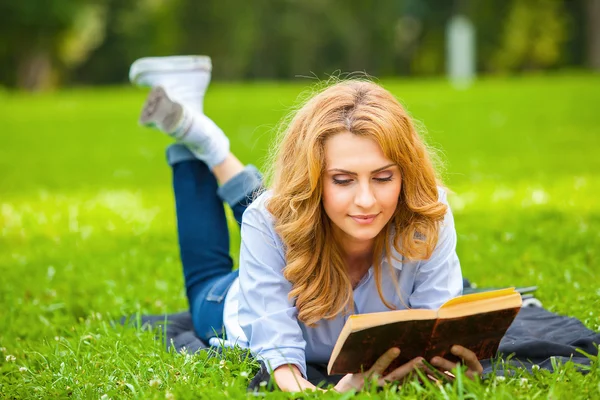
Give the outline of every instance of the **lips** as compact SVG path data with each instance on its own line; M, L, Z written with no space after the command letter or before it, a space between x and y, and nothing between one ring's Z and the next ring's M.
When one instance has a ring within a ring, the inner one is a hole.
M356 222L360 224L371 224L376 218L379 214L371 214L367 215L350 215L351 218Z

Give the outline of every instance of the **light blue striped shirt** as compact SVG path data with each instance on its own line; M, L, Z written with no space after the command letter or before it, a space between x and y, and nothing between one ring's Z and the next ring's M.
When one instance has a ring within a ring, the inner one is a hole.
M327 363L337 339L348 317L341 315L331 320L321 320L316 327L308 327L297 319L298 313L293 300L287 299L293 285L282 276L285 265L284 245L274 230L272 215L266 210L265 203L269 196L267 191L254 201L244 214L241 232L242 240L240 254L239 281L235 283L226 300L225 325L228 338L235 340L244 347L248 346L254 354L265 361L271 371L284 364L295 364L306 377L306 363ZM428 260L402 263L393 261L393 272L400 289L400 299L391 279L386 279L388 272L387 262L383 264L382 285L384 297L399 309L404 309L407 305L412 308L436 309L447 300L461 294L462 288L462 275L456 251L456 235L452 213L448 208L434 252ZM354 313L366 313L390 311L379 298L372 267L353 291ZM238 318L227 318L227 306L238 303ZM447 204L445 191L440 188L440 201ZM395 254L396 258L401 259L400 255Z

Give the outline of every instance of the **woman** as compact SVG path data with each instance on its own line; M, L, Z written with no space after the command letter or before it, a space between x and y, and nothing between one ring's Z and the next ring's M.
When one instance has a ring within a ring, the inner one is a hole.
M456 251L456 232L444 190L439 187L428 152L404 109L390 93L372 82L345 81L326 88L307 101L297 112L285 130L274 158L273 182L269 190L261 193L261 176L253 166L244 167L229 150L229 143L223 132L201 112L201 105L210 77L210 59L199 57L143 58L132 65L131 81L153 87L142 113L141 123L156 126L180 141L166 152L173 171L180 249L189 303L196 333L205 342L226 334L227 340L248 348L266 363L280 389L294 391L315 388L306 378L306 363L326 363L344 323L351 313L365 313L407 308L436 308L462 291L462 277ZM366 377L382 374L402 349L392 349L382 356L368 372L344 376L334 388L338 390L361 389ZM229 255L229 237L222 201L229 203L241 228L240 270L232 272L233 263ZM474 353L456 345L451 351L464 360L470 377L483 370ZM422 359L415 359L379 379L379 384L403 378L416 368L423 368ZM439 357L427 361L445 372L457 365Z

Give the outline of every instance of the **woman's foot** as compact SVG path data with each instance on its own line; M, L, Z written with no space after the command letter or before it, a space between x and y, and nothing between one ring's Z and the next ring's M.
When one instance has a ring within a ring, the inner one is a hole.
M204 96L210 82L212 66L210 56L170 56L168 57L147 57L136 60L130 67L129 78L132 84L138 86L155 88L161 85L172 99L193 111L203 113Z
M139 121L142 125L156 127L178 141L186 145L195 156L206 163L211 170L223 162L229 154L229 141L224 133L211 119L200 113L193 112L185 105L174 100L163 87L159 86L153 88L149 94L143 107Z

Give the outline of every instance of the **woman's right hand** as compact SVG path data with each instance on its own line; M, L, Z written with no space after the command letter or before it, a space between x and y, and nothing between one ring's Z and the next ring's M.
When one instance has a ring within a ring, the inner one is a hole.
M401 380L416 369L423 368L423 357L418 357L397 368L385 376L382 376L384 372L393 361L399 356L400 352L399 348L391 348L379 358L371 368L366 372L354 374L348 374L343 377L334 388L337 392L344 392L352 389L361 390L365 382L377 377L377 385L382 386L389 382Z

